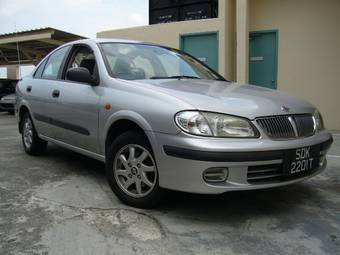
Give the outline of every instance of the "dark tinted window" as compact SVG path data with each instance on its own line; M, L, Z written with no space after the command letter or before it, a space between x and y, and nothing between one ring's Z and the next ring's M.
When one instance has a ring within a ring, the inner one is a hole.
M44 68L45 65L47 60L44 60L39 66L37 70L35 71L34 78L41 78Z
M51 79L57 79L60 69L60 68L67 53L69 49L69 46L67 46L60 49L55 52L49 57L43 72L42 77L42 78Z

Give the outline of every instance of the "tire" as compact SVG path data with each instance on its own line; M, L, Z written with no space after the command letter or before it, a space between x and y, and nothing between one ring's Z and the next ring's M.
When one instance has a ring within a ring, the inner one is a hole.
M25 113L22 118L21 122L22 138L22 142L24 149L27 154L36 156L41 155L45 153L47 148L47 141L45 141L39 138L29 113Z
M106 156L106 175L111 188L118 198L124 203L130 206L140 208L153 208L159 205L163 192L163 191L159 186L159 177L156 163L150 143L144 134L139 131L127 131L108 144ZM133 154L131 148L133 148Z

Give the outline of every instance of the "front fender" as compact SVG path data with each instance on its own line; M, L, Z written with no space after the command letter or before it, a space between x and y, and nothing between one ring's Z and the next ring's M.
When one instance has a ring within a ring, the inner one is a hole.
M101 151L105 153L105 148L106 138L110 129L111 126L116 122L120 120L128 120L133 122L137 124L146 134L150 142L153 149L158 146L157 145L157 141L152 128L151 126L143 116L136 112L128 110L121 110L114 113L108 117L103 127L100 138Z

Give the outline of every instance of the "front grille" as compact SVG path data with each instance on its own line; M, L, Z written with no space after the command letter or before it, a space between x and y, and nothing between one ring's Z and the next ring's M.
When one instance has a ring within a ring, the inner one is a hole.
M275 116L258 118L256 121L269 137L277 139L287 139L312 136L314 133L314 120L312 115L284 115L282 116Z
M283 164L277 164L273 165L251 166L248 167L247 181L249 184L258 185L265 184L278 183L293 180L298 178L302 178L313 174L317 171L318 171L318 168L311 171L302 172L297 174L291 175L284 175L283 168ZM325 156L320 156L320 162L323 162Z
M248 171L247 179L248 183L256 184L257 183L267 181L269 182L283 176L283 173L282 164L275 164L271 165L249 166Z
M311 171L301 172L297 174L289 175L285 175L283 167L284 163L285 162L277 164L262 165L258 165L248 166L247 177L247 182L250 184L256 185L276 183L284 182L311 175L320 169L318 168ZM332 142L332 139L317 146L320 146L320 152L319 157L320 167L326 163L326 154ZM284 154L282 159L284 162Z
M312 116L305 115L303 116L299 116L294 118L296 124L298 135L299 137L303 137L312 136L314 133L314 121Z

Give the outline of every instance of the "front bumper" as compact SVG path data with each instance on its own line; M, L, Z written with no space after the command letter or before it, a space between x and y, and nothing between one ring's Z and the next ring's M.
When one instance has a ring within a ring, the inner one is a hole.
M220 194L228 191L258 189L268 188L282 186L305 180L318 174L324 170L327 164L325 156L331 145L333 140L330 133L323 131L313 136L299 139L281 141L277 141L268 139L231 139L209 138L196 137L183 133L176 135L172 135L155 133L157 143L154 148L159 174L159 183L161 187L176 190L194 193L207 194ZM279 174L282 170L284 161L285 153L289 150L310 146L316 146L320 146L320 162L324 162L319 167L313 171L287 177ZM203 176L204 170L217 167L229 168L227 181L220 183L208 183L204 181ZM272 178L261 178L261 176L254 175L255 172L261 172L267 169L275 169L276 176Z
M7 111L14 111L14 109L15 101L13 100L0 100L0 110Z

